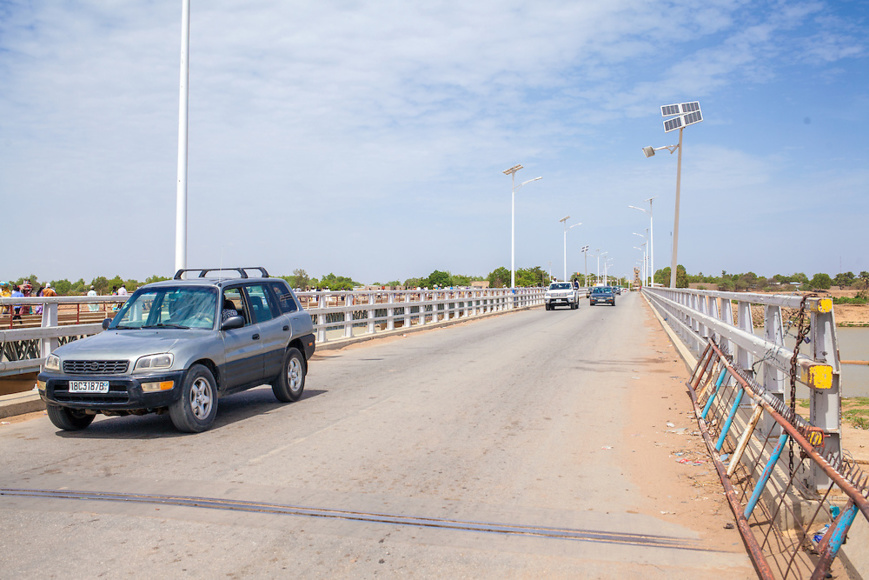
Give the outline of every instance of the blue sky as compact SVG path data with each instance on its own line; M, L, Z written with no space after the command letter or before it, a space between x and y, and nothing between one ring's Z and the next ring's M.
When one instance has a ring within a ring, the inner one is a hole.
M636 265L648 217L627 207L655 195L655 268L670 265L677 157L664 151L646 160L641 147L675 144L679 134L664 133L660 105L698 100L705 120L684 130L679 260L691 273L754 272L761 275L869 270L866 224L869 212L869 6L866 0L788 2L616 0L612 1L464 2L250 1L191 0L188 266L263 265L276 275L302 268L315 277L331 272L369 283L426 275L436 269L482 276L510 262L510 180L502 171L521 162L517 182L544 176L516 193L516 266L563 270L563 216L584 225L568 231L568 270L584 271L581 245L609 252L612 273L626 274ZM43 279L171 275L174 265L181 1L28 2L0 0L0 180L4 241L0 280L34 273Z

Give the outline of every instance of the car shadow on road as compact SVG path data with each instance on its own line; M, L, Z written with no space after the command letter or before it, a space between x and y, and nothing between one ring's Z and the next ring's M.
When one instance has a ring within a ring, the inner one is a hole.
M167 412L161 415L153 414L138 416L107 417L99 416L87 429L80 431L57 431L56 436L73 439L152 439L195 436L195 433L182 433L175 429ZM287 406L303 408L307 400L329 392L326 390L306 389L299 401L292 403L284 403L276 400L271 388L266 385L228 396L219 400L217 416L211 428L202 435L219 430L224 427Z

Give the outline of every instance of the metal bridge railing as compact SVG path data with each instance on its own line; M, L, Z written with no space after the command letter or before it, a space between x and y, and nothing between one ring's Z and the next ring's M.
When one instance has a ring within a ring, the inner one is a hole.
M403 290L296 292L297 297L311 316L318 342L323 343L367 334L426 325L448 320L470 318L487 314L541 305L544 297L544 288L518 288L513 291L505 289ZM35 307L42 304L42 315L23 315L21 320L12 320L12 312L3 314L3 325L0 331L0 376L37 371L47 355L61 344L102 331L101 321L114 315L113 308L126 300L128 296L69 297L0 298L0 313L17 305Z
M645 288L644 294L686 346L696 353L698 361L688 385L700 429L718 471L745 542L759 575L764 578L825 577L858 514L864 529L869 522L869 477L841 446L839 364L831 299L813 297ZM795 412L796 383L804 384L810 391L810 409L808 419ZM790 349L784 345L787 337L795 335L795 346ZM754 322L763 322L762 335L756 334ZM803 343L810 345L805 354L798 351Z

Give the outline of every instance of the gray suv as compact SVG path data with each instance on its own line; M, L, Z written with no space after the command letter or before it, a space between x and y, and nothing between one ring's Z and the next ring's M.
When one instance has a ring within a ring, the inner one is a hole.
M297 401L303 393L308 362L315 349L312 321L284 280L270 277L264 268L236 268L232 269L178 270L173 280L146 284L130 296L112 320L104 320L102 333L63 345L48 356L36 383L52 423L62 430L81 430L90 425L96 414L121 415L168 412L175 427L182 432L200 432L209 429L216 416L219 397L269 383L279 401ZM239 277L207 277L211 272L237 271ZM247 270L259 270L260 277L248 277ZM195 272L199 275L182 280L184 272Z

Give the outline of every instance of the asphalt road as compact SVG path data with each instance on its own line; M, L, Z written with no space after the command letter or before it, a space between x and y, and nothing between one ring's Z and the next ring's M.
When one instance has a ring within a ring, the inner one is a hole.
M59 433L45 417L0 428L0 577L90 578L150 575L172 577L493 577L728 577L730 567L744 573L747 560L740 554L716 552L686 523L631 512L643 485L626 476L618 455L605 449L620 445L626 428L623 407L633 387L631 365L644 357L640 296L620 296L617 307L583 305L579 311L535 309L318 355L312 363L302 401L280 405L266 386L221 400L216 426L206 433L185 436L174 431L168 416L98 418L86 432ZM9 494L11 489L52 490L48 498ZM119 495L55 497L69 491Z

